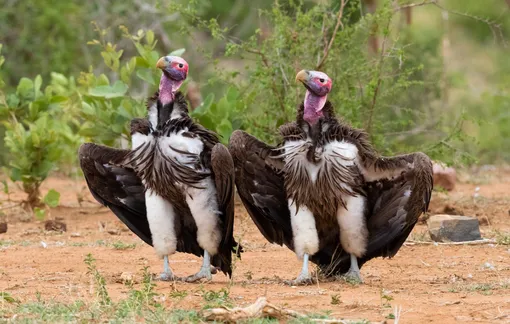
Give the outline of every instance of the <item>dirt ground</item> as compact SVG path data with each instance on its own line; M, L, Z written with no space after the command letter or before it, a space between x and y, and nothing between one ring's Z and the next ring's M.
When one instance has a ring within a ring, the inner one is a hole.
M416 241L428 240L425 224L417 225L406 244L393 259L377 259L369 262L361 269L365 284L353 285L342 281L323 283L306 287L291 287L283 285L282 280L295 278L302 266L292 251L284 247L268 244L256 228L242 206L238 204L236 210L235 236L240 238L245 248L242 260L235 263L233 284L222 274L214 275L212 282L197 284L157 282L157 291L165 296L164 302L167 307L191 309L201 307L200 289L217 290L230 287L230 296L239 307L252 303L262 295L274 304L296 310L313 313L330 311L332 317L381 321L391 317L395 307L401 307L400 323L510 323L510 245L493 244L466 246L422 244ZM45 232L43 222L34 220L15 208L9 209L6 195L0 196L0 207L7 216L9 231L0 235L0 289L23 301L35 300L37 291L44 300L70 301L74 299L92 299L91 282L84 260L88 252L93 254L98 269L106 278L108 291L114 300L124 297L128 290L120 279L122 273L130 273L139 279L142 267L149 266L152 273L160 273L163 262L158 259L152 249L127 230L108 209L99 206L90 195L83 181L54 177L44 183L43 193L53 187L62 194L60 207L51 210L50 218L62 218L67 225L67 233ZM460 184L450 193L434 192L430 213L442 213L446 205L466 215L476 216L480 219L482 236L502 238L509 244L510 220L510 169L485 167L459 174ZM171 266L178 275L188 275L197 271L201 260L186 254L177 254L171 258ZM187 296L178 299L170 297L174 291L187 291ZM10 199L19 202L24 196L19 190L10 195Z

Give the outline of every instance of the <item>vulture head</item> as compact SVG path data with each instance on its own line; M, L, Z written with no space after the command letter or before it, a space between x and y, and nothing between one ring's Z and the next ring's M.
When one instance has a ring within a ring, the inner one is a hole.
M174 99L175 92L179 89L183 82L187 77L189 65L183 58L176 56L165 56L160 58L157 62L156 67L162 70L163 72L160 82L159 91L159 97L163 105L172 102Z
M323 115L322 110L327 100L327 95L330 91L332 87L332 80L325 73L318 71L313 71L301 70L296 76L296 82L302 82L307 90L304 102L304 120L313 126Z

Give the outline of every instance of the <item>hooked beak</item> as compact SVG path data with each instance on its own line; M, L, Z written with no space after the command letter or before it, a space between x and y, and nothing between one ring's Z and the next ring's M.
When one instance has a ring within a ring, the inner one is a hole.
M167 57L161 57L157 62L156 67L163 70L167 67L169 63L167 59L165 58Z
M304 83L308 80L309 76L309 71L305 70L302 70L298 72L295 79L297 81L295 82L300 82Z

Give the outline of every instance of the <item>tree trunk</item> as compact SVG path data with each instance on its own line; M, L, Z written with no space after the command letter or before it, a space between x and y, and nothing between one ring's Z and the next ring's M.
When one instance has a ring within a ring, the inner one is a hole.
M28 195L26 202L26 206L31 210L32 210L36 207L40 207L42 205L40 191L40 183L32 183L30 184L24 184L24 190Z

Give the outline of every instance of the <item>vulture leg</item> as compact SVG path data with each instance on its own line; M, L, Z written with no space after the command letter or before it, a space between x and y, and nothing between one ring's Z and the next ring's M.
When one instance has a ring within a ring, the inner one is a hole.
M184 279L184 281L189 282L195 282L202 279L207 279L208 281L212 280L211 263L210 259L210 255L205 249L204 251L203 262L200 270L196 274L189 276L188 277Z
M302 285L306 285L313 284L314 280L313 279L309 273L308 267L309 263L309 255L305 253L303 257L303 264L301 272L295 280L287 281L285 282L288 284L293 286Z
M162 281L173 281L178 279L173 273L169 265L169 262L168 255L165 255L164 258L164 270L162 274L161 272L159 279Z
M354 254L350 254L350 267L348 271L345 275L345 278L349 281L353 281L359 283L363 283L360 273L360 270L358 264L357 258Z

